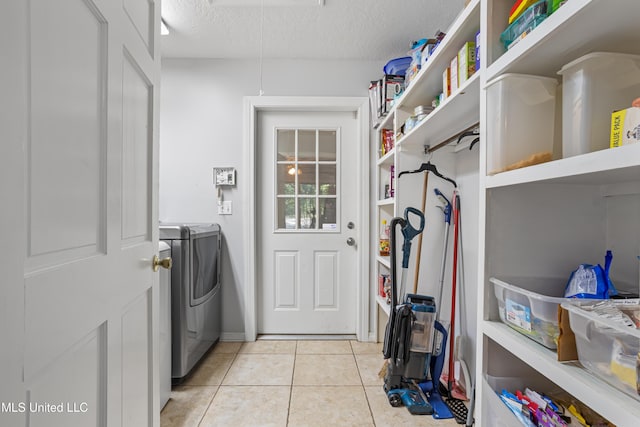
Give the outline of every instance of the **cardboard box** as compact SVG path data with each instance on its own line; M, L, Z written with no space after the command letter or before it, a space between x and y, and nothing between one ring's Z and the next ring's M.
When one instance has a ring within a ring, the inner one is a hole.
M632 107L626 109L613 112L612 116L611 125L610 147L612 148L638 142L640 141L640 107Z
M458 53L458 85L461 86L474 74L475 70L475 42L466 42L463 46Z
M422 51L421 62L421 67L424 68L428 60L431 56L435 50L437 40L431 39L430 40L424 47Z
M558 324L559 332L557 350L557 357L558 361L573 361L578 360L578 358L575 335L570 326L568 311L559 305L558 308Z
M370 107L372 112L372 117L374 125L375 124L381 121L379 119L381 116L381 102L380 91L381 83L380 79L375 81L370 81L369 90Z
M443 93L443 100L450 96L451 92L451 71L450 67L449 67L444 70L443 74L443 78L442 82L443 90L442 95Z
M450 95L454 94L457 90L459 86L458 81L458 58L457 56L452 59L452 60L450 64Z
M386 115L392 108L395 97L400 95L404 89L404 76L394 75L385 75L382 80L381 94L381 115Z

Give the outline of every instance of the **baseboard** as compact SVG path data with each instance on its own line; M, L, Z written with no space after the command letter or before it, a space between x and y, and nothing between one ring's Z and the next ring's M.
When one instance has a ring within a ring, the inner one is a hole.
M326 340L357 340L356 335L350 334L335 334L331 335L327 334L262 334L257 337L257 340Z
M257 338L263 340L292 340L290 339L303 340L356 340L355 335L262 335ZM220 341L225 342L244 342L246 339L244 332L223 332L221 334ZM376 334L370 331L367 340L369 342L376 342Z
M244 342L245 340L245 333L243 332L222 332L221 334L220 341L227 342Z

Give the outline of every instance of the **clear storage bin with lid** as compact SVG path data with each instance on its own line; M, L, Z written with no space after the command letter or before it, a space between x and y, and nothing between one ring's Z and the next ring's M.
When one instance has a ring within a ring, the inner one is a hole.
M634 398L640 401L640 369L637 369L640 353L640 328L623 324L613 319L610 313L604 315L593 310L594 300L572 300L561 305L569 312L570 326L575 335L577 351L580 362L586 369L601 379ZM638 312L640 305L640 300L636 299L629 300L616 300L611 302L624 311Z
M613 111L630 107L633 100L640 95L640 56L615 53L596 52L583 56L563 67L558 73L562 76L563 90L562 112L563 116L562 143L564 158L604 149L609 147L611 116Z
M551 160L553 151L557 79L519 74L505 74L487 83L488 126L487 163L487 174L489 175Z
M566 283L565 278L519 277L506 277L499 279L491 276L490 281L494 286L494 291L498 304L499 317L501 321L515 330L550 349L556 350L557 346L557 339L559 335L558 318L558 305L571 300L564 298L564 290Z

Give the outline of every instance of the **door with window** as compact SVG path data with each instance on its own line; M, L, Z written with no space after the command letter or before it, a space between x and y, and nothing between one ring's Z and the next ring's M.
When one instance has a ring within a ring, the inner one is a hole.
M353 165L357 151L357 121L352 112L289 112L263 111L258 114L258 182L257 187L258 225L258 334L355 334L356 323L357 259L359 228L357 222L357 203L358 173Z

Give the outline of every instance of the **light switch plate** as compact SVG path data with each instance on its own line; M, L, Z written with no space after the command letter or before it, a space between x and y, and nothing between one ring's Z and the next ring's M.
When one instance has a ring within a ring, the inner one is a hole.
M231 215L232 213L232 201L223 201L222 205L218 205L218 214L221 215Z

